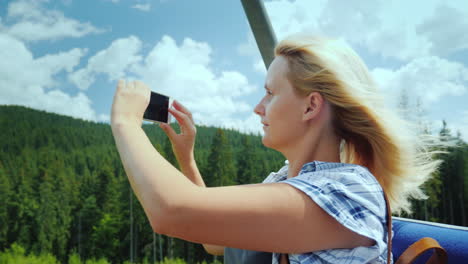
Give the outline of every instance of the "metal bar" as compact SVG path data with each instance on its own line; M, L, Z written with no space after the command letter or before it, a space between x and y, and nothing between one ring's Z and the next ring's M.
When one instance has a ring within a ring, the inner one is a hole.
M262 0L241 0L243 7L256 41L257 45L259 49L266 68L270 65L274 58L274 50L276 43L276 38L274 33L269 19L263 4Z
M420 220L414 219L405 218L392 216L392 219L400 220L401 221L412 222L414 223L427 225L439 227L443 228L454 229L459 230L468 231L468 227L462 226L453 225L427 221Z

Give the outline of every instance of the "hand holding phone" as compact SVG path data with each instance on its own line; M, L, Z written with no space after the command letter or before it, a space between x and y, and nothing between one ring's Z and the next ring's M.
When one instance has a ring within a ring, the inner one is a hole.
M149 104L144 113L143 118L144 120L157 123L158 122L166 123L170 123L171 119L171 116L168 110L172 103L172 99L168 96L157 93L151 91L151 95Z
M178 133L168 124L161 123L160 126L168 137L171 143L173 151L183 174L188 177L191 181L200 186L205 186L202 178L198 170L194 157L194 149L196 134L196 127L191 112L175 99L172 106L169 110L173 117L176 119L180 129L180 133Z

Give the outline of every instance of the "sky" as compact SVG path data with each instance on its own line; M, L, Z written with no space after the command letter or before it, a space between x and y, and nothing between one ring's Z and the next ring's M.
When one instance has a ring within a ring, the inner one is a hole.
M254 107L263 96L266 71L243 9L240 0L16 0L0 0L0 105L20 105L97 122L109 122L112 101L118 79L142 80L154 91L168 95L185 105L193 113L196 124L232 128L245 132L262 133L260 118L253 113ZM468 141L468 3L464 0L454 1L432 0L405 1L362 0L354 1L330 0L265 0L264 4L278 40L290 34L305 32L344 40L363 58L390 107L397 111L402 92L407 94L410 108L417 108L409 118L421 121L434 133L438 133L444 119L453 133L460 132L464 140Z

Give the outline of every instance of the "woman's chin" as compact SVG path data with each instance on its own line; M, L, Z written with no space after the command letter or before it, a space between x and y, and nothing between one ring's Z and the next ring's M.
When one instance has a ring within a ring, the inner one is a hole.
M273 148L272 142L269 139L266 135L263 135L262 140L262 142L264 146L269 148Z

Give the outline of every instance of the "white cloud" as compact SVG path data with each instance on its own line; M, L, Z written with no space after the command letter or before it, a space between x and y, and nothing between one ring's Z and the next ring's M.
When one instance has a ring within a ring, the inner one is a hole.
M323 0L319 1L301 0L293 1L285 0L267 1L265 5L278 39L284 38L288 34L305 31L312 33L324 34L328 36L345 39L351 43L363 45L369 50L384 57L391 57L403 60L407 60L421 56L436 55L444 55L459 50L468 48L467 36L464 32L468 24L468 8L463 0L449 2L440 0L413 1L409 2L403 0L393 1L355 1Z
M0 33L0 74L0 104L12 104L21 105L89 120L97 120L96 115L87 96L81 93L74 96L69 95L58 89L53 89L58 85L53 76L63 71L67 72L72 71L86 51L82 49L73 49L68 51L55 54L50 54L34 59L32 54L21 41L5 34Z
M55 40L71 37L78 38L89 34L102 32L102 30L96 28L90 23L83 23L73 19L65 17L61 11L44 9L42 5L49 1L31 0L19 0L9 3L7 15L5 21L12 22L12 23L0 25L0 32L4 32L21 40L28 41Z
M89 59L86 67L79 70L69 75L69 80L82 90L86 90L95 80L97 74L106 74L110 81L119 79L125 76L125 71L131 66L139 62L142 58L138 53L140 52L142 45L141 41L135 36L130 36L130 37L118 39L112 42L108 48L100 51Z
M99 114L97 118L97 121L100 122L104 122L109 123L110 121L110 116L106 114Z
M239 55L248 56L260 56L260 53L256 43L255 40L254 36L250 30L249 31L247 37L247 41L243 43L240 43L237 47L237 52Z
M320 15L323 11L327 2L326 0L320 0L316 1L304 0L291 1L283 0L278 0L276 1L269 1L265 2L265 7L270 18L273 29L275 32L278 40L279 40L289 34L303 31L316 32L320 26L318 24ZM344 6L339 8L340 10L345 7ZM341 3L346 5L346 3Z
M148 4L136 4L132 6L132 8L137 9L142 11L147 12L151 10L151 4L147 3Z
M199 42L186 38L179 46L170 36L164 36L160 42L152 49L142 64L134 67L133 72L149 85L155 91L170 95L184 104L191 110L196 122L207 125L225 125L233 120L239 120L246 112L253 111L253 107L242 101L241 97L252 93L255 89L241 73L233 71L224 71L217 75L210 66L211 56L211 48L207 43Z
M42 68L51 69L53 74L54 74L63 69L68 72L71 72L75 66L77 66L81 57L88 51L84 49L75 48L67 52L61 52L53 54L48 54L44 56L37 59L36 61L39 70Z
M466 49L468 48L468 35L464 33L468 28L468 21L467 14L468 5L465 6L464 10L444 5L439 5L433 12L432 16L428 17L425 21L416 27L416 32L424 36L430 41L431 45L430 49L433 54L442 54L444 55L449 54L454 51Z
M262 59L259 59L254 65L253 67L256 72L262 74L262 75L266 75L267 71L264 63Z
M79 59L85 54L85 50L75 48L70 51L47 55L34 59L32 54L21 41L15 39L7 35L0 33L0 56L3 60L0 60L1 76L0 80L4 81L9 80L21 86L26 86L38 84L49 88L54 85L53 76L63 70L70 71L79 63Z
M460 120L460 125L456 126L458 127L458 129L462 135L463 140L466 142L468 142L468 110L464 110L460 116L462 117Z
M224 120L223 125L224 128L232 128L244 133L250 133L263 135L264 132L262 128L261 121L259 116L253 113L244 119L237 118L235 119L230 119Z
M461 117L447 122L447 125L451 132L452 136L456 137L458 132L462 133L461 134L461 138L466 142L468 142L468 110L464 110L457 113L454 113L454 116L457 116ZM439 127L439 132L441 128L441 124Z
M239 125L238 129L243 130L252 119L248 118L242 121L246 113L253 111L253 107L243 101L242 97L251 94L256 89L243 74L235 71L223 71L216 75L210 65L212 49L209 44L187 38L179 45L170 36L164 36L147 55L141 54L141 42L137 37L132 36L116 40L107 48L99 52L88 60L87 66L70 74L68 78L81 89L86 89L93 84L97 75L102 74L112 81L121 78L136 78L142 80L151 87L153 91L169 95L182 103L191 111L197 123L207 125L228 126ZM259 122L254 123L257 127Z
M247 41L243 43L240 43L237 47L237 52L239 55L251 57L253 62L251 63L253 64L252 69L256 72L264 75L266 73L266 69L262 59L261 54L258 48L253 35L251 31L250 30L247 37Z
M414 60L396 70L377 68L371 71L374 78L387 95L389 93L393 95L393 101L397 98L402 89L408 92L410 98L420 98L424 107L437 101L442 97L446 95L450 95L461 96L467 94L468 90L468 68L461 64L456 62L449 61L445 59L434 56L428 57L422 57ZM396 105L395 100L392 104Z
M461 132L463 140L468 141L468 111L462 105L462 109L455 107L448 110L440 104L447 104L446 98L453 98L453 96L467 98L468 94L468 69L465 65L434 56L430 56L416 59L394 70L379 68L372 70L372 75L383 91L387 104L398 112L406 119L426 127L432 133L438 134L441 128L442 118L446 120L453 136L456 136L457 131ZM406 107L400 109L401 98L404 93L407 100Z

